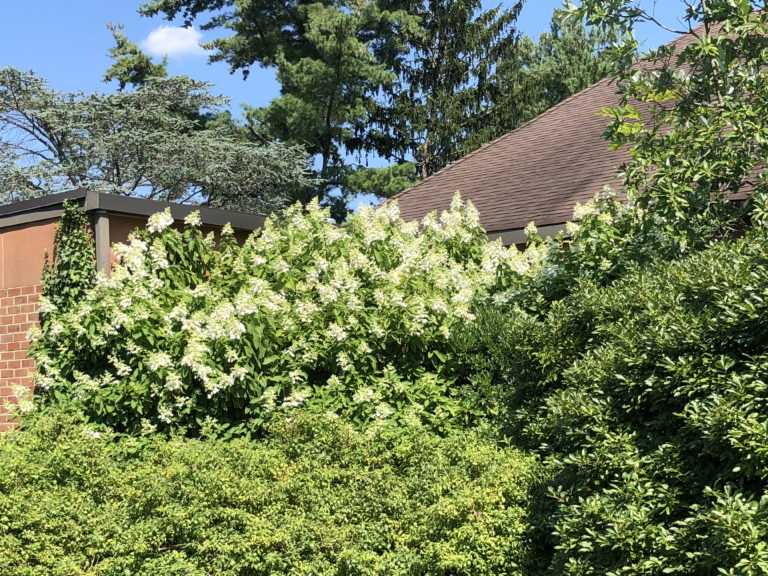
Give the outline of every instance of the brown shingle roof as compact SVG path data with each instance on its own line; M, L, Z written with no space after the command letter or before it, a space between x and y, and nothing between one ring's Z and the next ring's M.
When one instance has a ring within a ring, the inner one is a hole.
M621 184L617 177L618 167L629 158L628 153L608 151L608 144L602 135L609 120L596 114L604 107L616 105L619 99L614 81L605 79L574 95L525 124L457 161L396 196L404 220L420 219L430 211L447 209L455 192L459 191L464 199L470 199L479 212L481 221L488 232L524 228L532 219L541 226L562 223L570 219L575 203L587 201L606 184L616 188Z
M603 135L610 120L597 114L604 108L617 105L620 99L614 79L604 79L565 100L523 125L448 166L394 197L405 220L419 220L430 212L447 209L455 192L459 190L464 200L469 199L479 211L482 224L490 234L521 229L534 220L538 226L560 225L572 218L573 208L577 202L587 202L606 185L621 192L620 167L631 158L626 150L611 151ZM692 43L695 39L691 34L680 37L671 43L678 50Z

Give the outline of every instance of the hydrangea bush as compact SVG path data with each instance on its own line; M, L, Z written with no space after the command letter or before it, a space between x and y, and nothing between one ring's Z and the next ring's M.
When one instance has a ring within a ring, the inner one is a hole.
M219 239L202 234L198 216L189 217L183 230L174 229L169 212L153 215L145 231L134 233L127 244L113 248L118 260L109 277L103 276L81 302L69 311L59 313L47 304L50 320L37 336L33 351L38 367L38 390L46 401L57 404L74 402L94 419L126 431L183 427L194 432L210 419L224 425L257 430L276 415L285 418L298 409L348 417L358 422L396 418L420 421L440 430L471 418L471 408L451 381L447 363L448 340L455 327L473 322L473 304L523 274L529 265L525 255L488 242L475 209L456 198L450 211L428 217L420 224L402 222L395 204L359 212L340 228L330 222L328 212L315 206L290 208L282 219L270 219L240 247L226 228Z

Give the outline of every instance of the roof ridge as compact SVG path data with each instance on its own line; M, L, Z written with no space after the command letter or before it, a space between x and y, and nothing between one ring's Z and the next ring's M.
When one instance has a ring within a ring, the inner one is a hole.
M409 192L417 189L437 176L442 174L465 161L473 157L485 149L500 143L520 131L532 125L541 119L546 117L567 103L601 86L606 82L610 83L616 78L612 77L605 77L576 93L575 93L527 121L462 157L458 160L437 171L410 187L387 199L384 203L396 200L405 194Z

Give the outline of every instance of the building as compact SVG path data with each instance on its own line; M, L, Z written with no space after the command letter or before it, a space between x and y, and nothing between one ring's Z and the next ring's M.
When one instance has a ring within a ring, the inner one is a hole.
M63 202L69 199L78 203L81 209L88 214L94 235L97 268L108 273L112 262L111 247L114 243L126 241L130 232L136 228L144 226L149 216L170 207L173 218L180 223L192 211L199 210L203 229L216 232L227 223L231 224L239 241L243 241L251 231L264 225L265 216L220 210L80 190L76 190L7 205L0 207L0 430L11 428L14 422L10 413L20 390L32 391L34 363L27 355L28 346L27 331L39 321L39 297L42 292L41 279L45 253L52 251L56 225L63 211Z
M608 78L600 81L563 101L521 126L460 159L390 199L397 200L404 221L420 220L429 212L447 210L456 191L460 192L464 200L470 200L479 212L481 221L491 239L502 238L503 244L523 244L526 240L524 229L531 221L535 222L541 236L556 235L572 217L574 205L589 201L607 185L620 194L622 189L621 167L631 158L627 150L610 151L604 135L610 120L599 113L605 108L618 105L621 101L616 80ZM673 54L693 42L696 36L689 34L672 41ZM647 111L649 105L635 102L640 111ZM674 66L674 56L670 55L665 65Z

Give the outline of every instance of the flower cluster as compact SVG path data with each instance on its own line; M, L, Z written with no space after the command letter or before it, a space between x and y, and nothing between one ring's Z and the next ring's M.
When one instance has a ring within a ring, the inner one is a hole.
M109 279L103 276L81 304L68 314L52 314L34 349L40 368L39 383L47 390L64 389L120 428L181 425L192 427L209 417L258 427L269 418L288 417L291 410L308 409L365 420L380 420L404 416L426 419L454 412L448 384L442 377L448 340L457 326L474 321L473 306L499 284L500 274L524 274L529 266L526 255L487 241L474 208L456 199L450 211L428 217L420 224L402 222L395 204L359 211L342 228L329 223L329 213L315 205L290 208L281 219L270 219L240 247L229 229L223 231L218 247L200 231L197 219L191 214L183 231L175 229L169 211L151 217L146 232L133 234L127 245L114 247L118 260Z

